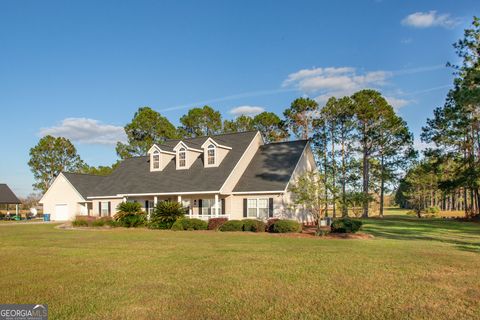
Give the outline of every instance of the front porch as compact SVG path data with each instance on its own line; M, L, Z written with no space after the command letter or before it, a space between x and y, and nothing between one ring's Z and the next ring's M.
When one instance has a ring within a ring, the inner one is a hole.
M162 201L174 201L182 204L183 207L186 208L186 217L191 218L196 218L204 220L221 217L230 218L230 214L226 214L225 205L226 197L216 194L189 194L185 195L181 194L175 195L150 195L146 196L134 195L127 195L123 196L123 201L139 202L144 210L147 214L149 218L157 204Z

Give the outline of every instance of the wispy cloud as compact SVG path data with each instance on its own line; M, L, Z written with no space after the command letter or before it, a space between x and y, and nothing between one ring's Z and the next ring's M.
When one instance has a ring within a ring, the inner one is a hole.
M331 67L321 68L303 69L288 75L282 84L282 88L295 88L302 93L313 96L319 103L324 104L331 96L340 97L350 95L359 90L369 88L376 89L380 89L386 86L392 78L399 76L410 75L420 73L433 71L446 68L444 65L434 65L430 66L426 66L393 70L359 71L355 68L351 67ZM413 102L413 100L398 97L398 93L394 95L387 95L387 99L392 106L397 109L401 108Z
M274 95L289 92L296 91L296 89L290 88L282 88L278 89L273 89L252 91L235 94L210 99L206 100L202 100L195 102L188 103L166 108L160 108L160 111L164 112L184 109L213 103L222 102L254 97Z
M390 105L395 109L397 110L413 102L412 100L408 100L406 99L389 96L385 96L385 98Z
M392 77L392 72L382 70L366 72L359 72L353 67L329 67L325 68L321 68L303 69L289 75L286 80L282 83L282 87L292 87L304 93L311 95L317 95L316 100L321 103L326 102L330 97L335 96L341 97L342 96L350 95L359 90L366 88L373 88L385 85L388 79Z
M42 128L39 133L42 136L51 135L57 137L61 136L69 139L75 142L86 144L115 145L118 141L125 142L126 140L126 135L123 127L119 126L104 124L97 120L85 118L66 118L58 125L47 128Z
M411 14L406 17L401 21L402 25L418 28L440 27L449 28L453 28L459 23L459 19L453 17L449 14L439 14L434 10L427 12L416 12Z
M256 106L250 106L247 105L243 106L239 106L234 108L230 110L230 113L236 116L245 115L251 116L254 115L264 112L266 110L262 107Z

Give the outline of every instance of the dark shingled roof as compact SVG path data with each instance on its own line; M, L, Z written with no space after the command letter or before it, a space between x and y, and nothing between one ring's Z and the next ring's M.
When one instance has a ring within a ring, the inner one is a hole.
M299 140L296 141L268 144L261 146L247 168L232 192L272 191L276 191L285 190L296 166L309 140Z
M0 184L0 204L18 204L22 203L20 201L8 186L9 185L4 184Z
M121 162L115 171L96 187L95 192L95 196L113 196L119 194L162 193L190 192L211 191L218 191L222 186L233 169L257 133L257 131L240 133L219 135L211 137L217 142L232 148L218 167L205 168L203 162L203 154L199 156L188 170L177 170L174 159L161 171L155 172L150 172L149 160L148 156L130 158ZM199 138L185 139L181 140L188 146L195 148L199 148L209 137L197 137ZM173 148L180 140L172 140L168 140L161 146Z
M95 195L95 191L98 185L102 182L108 178L108 176L103 176L87 174L71 173L63 172L63 174L67 179L75 188L82 196L85 200L89 196Z
M176 170L175 160L171 161L162 171L150 172L149 156L135 157L123 160L113 172L108 176L67 173L63 173L70 182L84 198L96 196L114 196L122 194L164 193L219 191L257 133L258 132L249 132L219 135L211 137L217 142L232 148L218 167L205 168L201 153L188 170ZM290 142L274 143L261 146L235 187L233 192L272 191L284 190L308 142L307 140L299 140ZM208 136L181 140L189 147L198 148L206 141ZM159 147L171 151L180 140L168 140Z

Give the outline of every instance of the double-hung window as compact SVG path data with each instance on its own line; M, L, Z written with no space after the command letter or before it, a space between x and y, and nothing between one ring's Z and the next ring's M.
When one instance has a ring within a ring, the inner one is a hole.
M179 151L179 167L183 167L182 168L186 166L186 150L185 148L181 148Z
M262 198L258 199L247 199L247 216L249 217L262 219L266 219L268 218L269 210L269 202L268 198Z
M248 217L257 217L257 199L248 199L247 213Z
M100 215L103 216L109 216L109 202L101 202L100 209Z
M153 169L159 169L160 167L160 156L158 152L159 151L155 151L152 157L152 163L153 161L152 165Z
M215 146L212 144L208 146L207 151L207 161L208 165L215 165L215 152L216 154Z

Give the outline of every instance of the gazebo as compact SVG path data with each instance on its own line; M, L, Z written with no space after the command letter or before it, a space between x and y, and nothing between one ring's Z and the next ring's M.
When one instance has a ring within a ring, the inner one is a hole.
M7 211L8 209L8 205L15 204L16 208L16 215L18 218L19 214L19 207L20 201L8 186L8 185L4 184L0 184L0 204L6 204L7 206Z

